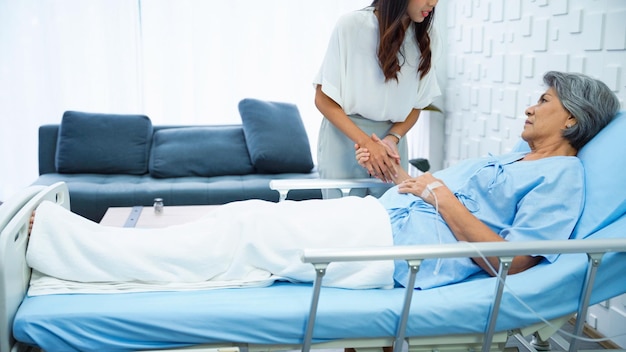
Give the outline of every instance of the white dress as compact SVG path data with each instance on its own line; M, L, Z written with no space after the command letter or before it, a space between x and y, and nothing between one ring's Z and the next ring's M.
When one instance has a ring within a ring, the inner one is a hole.
M341 106L345 113L367 134L375 133L381 138L385 136L394 122L403 122L413 109L421 109L431 104L435 97L441 94L435 73L435 65L439 56L439 44L436 32L433 27L430 34L431 38L432 59L431 70L420 79L418 70L420 55L412 29L407 31L402 50L404 56L400 57L401 70L398 74L398 79L386 82L376 54L378 50L378 22L373 12L373 8L369 8L351 12L341 17L333 32L321 67L314 79L314 85L321 85L323 92ZM326 119L323 119L318 140L318 170L322 178L359 178L368 177L367 172L355 160L353 147L354 143ZM407 149L406 141L403 137L398 147L403 168L408 168Z

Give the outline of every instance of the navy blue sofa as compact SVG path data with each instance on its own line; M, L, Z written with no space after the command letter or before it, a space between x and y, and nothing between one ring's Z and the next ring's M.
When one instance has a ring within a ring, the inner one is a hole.
M149 118L143 115L118 115L69 111L65 112L61 123L44 125L39 127L39 177L32 183L38 185L50 185L63 180L69 187L71 211L94 221L100 221L107 209L114 206L151 206L155 198L163 198L165 205L213 205L248 199L279 200L279 193L268 186L272 179L303 179L318 178L311 156L308 140L297 108L292 104L245 99L239 103L242 125L170 126L153 126ZM293 190L287 199L297 200L322 198L320 190Z

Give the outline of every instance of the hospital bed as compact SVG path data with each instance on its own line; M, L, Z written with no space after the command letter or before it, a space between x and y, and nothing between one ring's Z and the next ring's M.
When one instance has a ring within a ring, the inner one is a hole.
M303 250L302 260L309 263L317 276L313 284L277 282L267 287L240 288L175 292L153 292L110 294L71 294L27 296L30 271L25 261L29 217L40 201L50 200L69 208L69 194L63 183L44 188L27 188L0 208L0 352L24 351L33 346L48 351L212 350L229 351L258 351L354 347L368 351L384 346L393 346L397 352L403 346L410 351L441 351L504 350L508 340L515 339L533 349L524 337L534 335L540 340L546 340L573 315L577 317L573 333L581 335L587 307L626 292L626 215L626 144L620 142L626 130L626 118L623 113L579 154L586 168L587 194L585 208L571 240L515 243L466 243L406 247ZM496 278L481 273L457 284L427 290L385 289L350 290L321 286L327 266L337 261L404 259L414 275L422 259L478 255L499 256L501 261ZM508 276L507 271L512 255L562 253L553 264L542 263L522 273ZM573 339L569 351L578 351L578 340Z

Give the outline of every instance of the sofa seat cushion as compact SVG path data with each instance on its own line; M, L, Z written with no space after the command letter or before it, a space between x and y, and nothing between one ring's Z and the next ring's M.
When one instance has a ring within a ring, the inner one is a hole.
M269 182L274 179L299 179L304 178L313 179L320 178L317 172L309 173L291 173L274 175L264 174L254 174L235 176L158 178L152 178L149 174L143 175L66 174L53 173L41 175L33 184L38 185L50 185L62 181L67 183L70 195L70 203L72 211L96 222L100 221L109 207L151 206L155 198L163 198L165 206L182 205L215 205L248 199L259 199L278 202L279 196L278 192L269 188ZM292 200L315 199L321 198L321 190L294 190L289 193L288 199Z
M56 170L61 173L90 173L113 174L133 174L138 175L147 173L148 165L148 159L153 131L152 123L146 115L131 115L90 113L74 111L66 111L63 115L59 130L55 160Z
M250 98L239 101L238 108L241 116L248 149L253 165L259 173L275 174L280 173L309 173L314 167L311 154L310 143L299 112L295 104L264 101Z
M152 149L149 164L149 171L152 177L160 178L196 176L209 177L227 175L242 175L254 173L254 168L249 156L243 131L241 125L231 126L223 126L189 127L159 129L154 133Z

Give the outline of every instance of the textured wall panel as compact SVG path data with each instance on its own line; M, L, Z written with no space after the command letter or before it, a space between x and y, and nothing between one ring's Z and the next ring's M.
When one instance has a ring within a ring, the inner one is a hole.
M469 111L471 107L471 85L469 84L465 84L461 86L461 94L460 98L461 104L461 109L467 111Z
M518 92L516 88L505 88L503 97L502 110L505 117L514 118L518 117L517 102L517 94Z
M522 66L523 74L524 78L533 78L535 75L535 57L533 56L525 56L523 59Z
M569 19L570 19L568 28L571 33L581 33L582 31L582 19L583 11L579 9L575 11L574 11L570 14Z
M511 54L506 57L505 69L506 75L506 82L508 83L519 84L521 81L522 72L521 59L521 54Z
M568 0L552 0L551 7L551 11L552 15L564 15L568 14Z
M472 34L471 38L472 42L472 51L475 53L482 53L483 51L484 33L484 27L473 27L471 32Z
M446 50L448 69L445 101L452 98L454 103L445 103L446 117L454 122L446 122L444 167L466 157L478 156L488 150L493 153L506 152L518 142L524 119L524 110L535 103L544 89L541 76L548 70L582 72L603 80L616 92L623 102L626 98L626 0L447 0L437 5L446 12L437 16L445 16L447 21L444 27L447 31Z
M532 49L535 51L543 52L547 51L548 45L548 19L538 19L533 22L533 28L531 36L532 41L533 45Z
M545 89L541 78L547 70L581 72L602 80L615 91L625 109L626 89L626 0L445 0L438 3L447 13L447 60L449 67L445 90L445 167L466 158L506 152L518 143L525 118L524 112L527 107L535 104ZM626 294L602 306L593 306L590 311L597 316L598 330L606 336L622 335L626 318ZM612 340L626 348L626 336L621 336Z
M496 133L492 133L500 131L500 121L501 119L498 112L495 111L491 113L491 116L487 117L488 127L490 131L487 135L494 136L498 136L498 139L501 141L501 137Z
M492 90L491 86L484 86L480 89L479 94L479 102L480 112L482 113L489 114L491 113L492 105Z
M491 16L490 16L493 23L501 22L504 21L504 0L494 0L488 5L486 6L490 6L489 10L491 11Z
M522 15L521 9L522 1L520 0L507 0L505 9L506 15L506 19L509 20L520 20L521 18L521 13Z
M573 72L585 72L585 58L586 57L578 55L580 56L575 56L571 57L569 69Z
M610 88L615 91L619 90L621 70L621 66L617 65L609 65L605 67L603 76L603 80L608 86Z
M626 10L608 12L606 19L606 50L626 50Z
M468 54L472 52L472 47L473 41L472 43L471 33L473 29L471 26L465 26L462 33L462 38L461 42L463 43L463 51Z
M521 21L520 24L520 34L525 37L528 37L532 35L532 24L533 20L532 16L524 16Z
M493 55L493 60L491 60L491 64L488 71L492 81L499 83L504 82L504 54L500 54Z
M582 33L581 44L583 44L585 50L591 51L592 50L596 50L598 51L602 49L603 37L603 25L604 13L594 12L596 13L591 13L585 14L583 21L583 29Z

